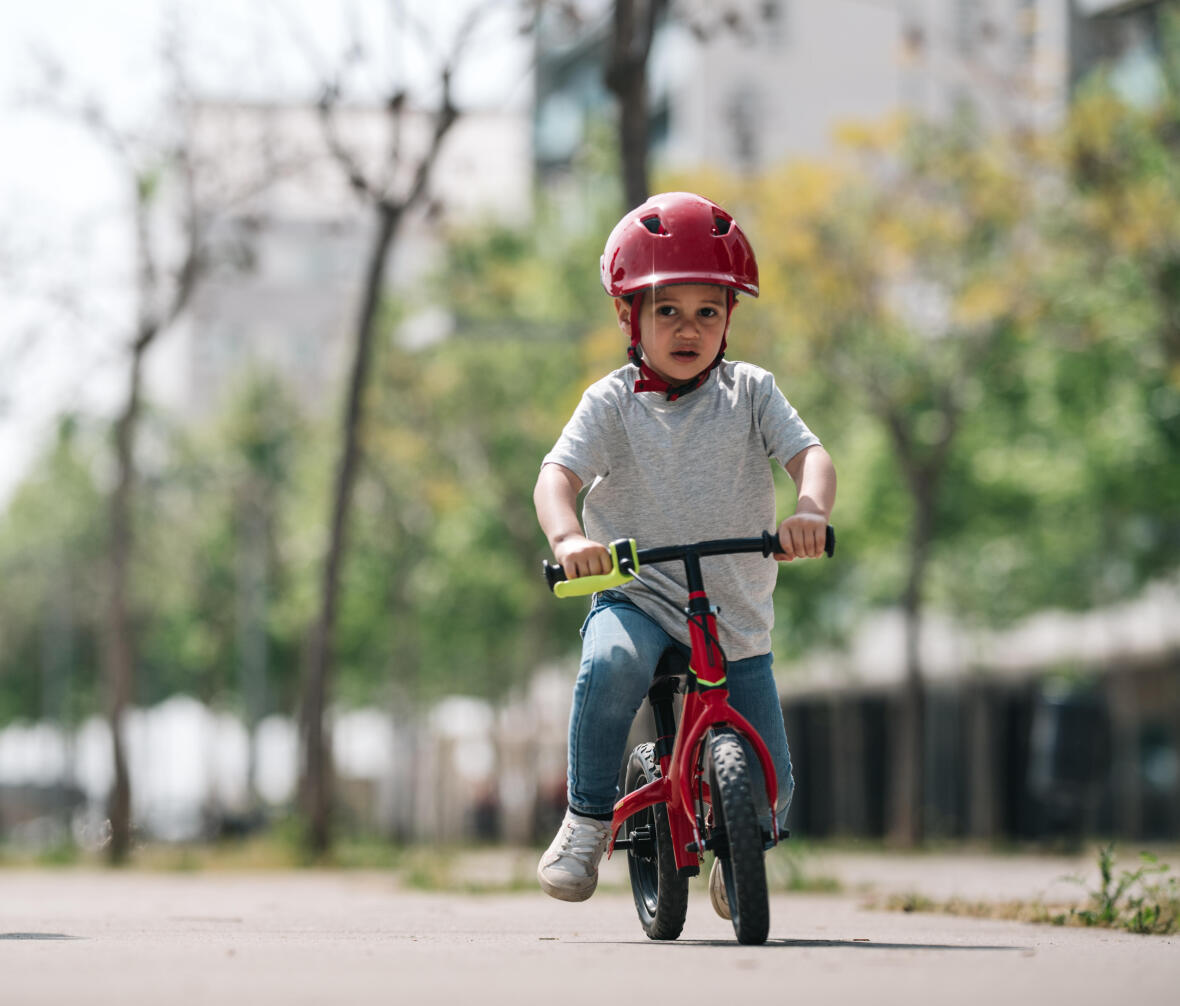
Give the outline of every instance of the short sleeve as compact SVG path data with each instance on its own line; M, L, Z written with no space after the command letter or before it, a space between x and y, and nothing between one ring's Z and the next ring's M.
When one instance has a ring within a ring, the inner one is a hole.
M808 427L778 387L771 373L763 372L755 390L755 412L758 418L759 427L768 455L785 467L801 450L820 444L820 440Z
M543 458L542 465L556 463L572 471L584 485L589 485L597 478L605 477L609 472L609 453L610 433L618 417L593 387L585 392L554 446Z

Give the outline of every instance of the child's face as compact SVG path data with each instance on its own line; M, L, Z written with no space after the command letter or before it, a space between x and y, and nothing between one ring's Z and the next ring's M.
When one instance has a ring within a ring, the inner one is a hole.
M654 288L640 299L640 341L645 362L656 373L671 384L681 384L692 380L712 363L720 349L726 329L727 294L724 287L705 284L677 284ZM616 299L615 304L620 326L630 338L631 306L623 299Z

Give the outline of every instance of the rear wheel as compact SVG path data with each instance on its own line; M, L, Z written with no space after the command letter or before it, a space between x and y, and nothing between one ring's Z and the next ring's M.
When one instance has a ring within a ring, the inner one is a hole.
M739 943L760 944L766 941L769 929L769 905L761 828L752 793L746 756L738 736L730 732L717 732L709 742L709 780L714 821L715 852L720 860L733 927Z
M688 879L678 876L665 804L657 804L631 816L623 826L624 836L629 842L627 849L629 874L636 908L645 933L653 940L674 940L680 935L686 918L689 892ZM631 753L625 775L625 790L628 794L660 776L652 743L638 745Z

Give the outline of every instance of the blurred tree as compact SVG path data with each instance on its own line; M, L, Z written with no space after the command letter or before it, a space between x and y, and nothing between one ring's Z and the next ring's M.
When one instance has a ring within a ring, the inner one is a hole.
M341 673L354 681L392 680L409 707L454 690L496 698L521 683L541 660L567 651L574 636L576 614L550 602L536 573L545 548L530 503L538 465L573 406L589 371L587 332L595 332L593 318L610 319L594 265L613 205L589 214L603 220L585 232L562 225L558 212L541 201L526 228L468 228L449 236L446 261L431 282L426 295L450 306L455 327L448 339L418 351L396 343L380 346L364 447L366 463L360 474L357 538L343 590L341 622ZM623 356L617 334L610 366Z
M134 260L133 281L134 319L126 346L127 384L113 429L114 473L109 502L108 570L106 575L107 607L103 656L114 770L109 810L112 830L108 853L113 864L127 860L131 844L131 787L125 751L124 720L134 696L138 645L132 608L131 570L135 548L136 440L143 407L143 374L148 352L184 312L216 252L212 242L212 225L219 211L268 185L275 163L267 158L255 158L263 173L227 180L227 151L218 149L215 160L200 149L194 134L194 100L189 85L182 38L175 23L164 32L162 56L171 85L163 99L165 108L148 128L122 125L93 93L74 94L77 88L64 67L47 59L45 105L80 122L111 154L125 181Z
M658 29L663 21L683 24L700 42L719 32L752 32L759 22L773 15L766 4L755 10L743 10L737 5L725 5L719 9L680 0L615 0L612 6L611 33L604 74L605 85L616 96L618 109L617 124L619 163L625 212L643 203L651 193L649 185L651 144L651 96L649 86L649 60Z
M302 721L305 761L301 782L301 798L308 822L307 842L312 855L322 855L330 848L333 805L331 751L325 716L330 695L342 565L345 558L352 500L361 460L361 436L365 396L389 258L407 214L431 209L429 185L445 138L461 114L452 97L453 76L481 22L503 4L503 0L488 0L471 7L456 33L450 50L432 66L438 91L425 144L415 150L407 138L412 132L409 121L419 118L404 82L395 78L385 96L387 152L375 171L370 171L339 134L337 117L350 64L365 50L361 39L353 40L344 65L324 86L318 107L326 144L356 194L372 212L374 230L366 260L353 341L353 353L340 433L340 452L333 484L331 513L321 579L319 609L310 633ZM417 23L403 3L393 5L399 28L417 36L423 53L435 53L437 41L424 26ZM398 66L394 73L405 74L407 68Z
M1180 365L1177 361L1179 302L1174 282L1180 226L1176 88L1164 87L1159 101L1140 107L1123 100L1101 70L1080 89L1063 129L1042 142L1049 175L1035 181L1040 248L1029 286L1034 324L1019 349L990 369L984 387L991 429L968 432L948 486L960 496L964 515L958 549L976 560L945 564L939 589L958 607L991 621L1010 620L1040 606L1096 607L1122 600L1149 580L1174 570L1180 560L1180 485L1174 463L1180 440ZM1176 65L1179 39L1175 12L1164 17L1163 66Z
M905 493L907 560L900 593L906 628L906 682L895 717L892 834L900 842L913 843L921 837L922 696L921 625L933 548L946 534L946 485L957 437L982 398L981 378L1017 348L1037 243L1032 225L1032 166L1023 149L984 133L968 117L943 126L910 123L900 132L863 133L858 139L863 169L842 177L798 166L760 186L758 203L778 226L759 229L759 257L774 324L785 334L784 373L803 369L830 382L829 406L842 400L844 422L877 424ZM882 502L893 494L883 485Z
M647 72L648 62L657 25L668 7L667 0L615 0L613 7L612 35L605 75L606 86L617 96L620 161L625 210L642 204L649 195L648 166L650 139L650 116Z
M1162 11L1162 62L1165 85L1158 101L1141 108L1122 100L1101 73L1087 83L1071 112L1064 138L1065 164L1075 184L1076 198L1054 221L1053 237L1060 251L1045 291L1054 343L1061 349L1053 370L1063 419L1081 432L1090 446L1086 494L1098 502L1104 525L1095 536L1095 566L1085 578L1101 592L1090 604L1120 595L1180 561L1180 483L1174 462L1180 447L1180 4Z

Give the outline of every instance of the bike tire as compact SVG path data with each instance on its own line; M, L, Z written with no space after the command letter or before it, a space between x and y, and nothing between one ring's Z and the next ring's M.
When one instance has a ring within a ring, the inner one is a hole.
M762 831L753 797L746 755L738 736L730 732L718 732L712 735L709 745L709 777L713 813L718 839L717 855L720 860L733 927L740 944L760 944L766 941L769 930L769 906Z
M631 839L645 836L639 844L627 846L628 867L636 910L645 933L652 940L674 940L681 934L686 918L689 894L688 879L678 876L665 804L657 804L631 816L623 826L624 837ZM637 745L631 753L625 775L625 792L629 793L660 776L652 743Z

